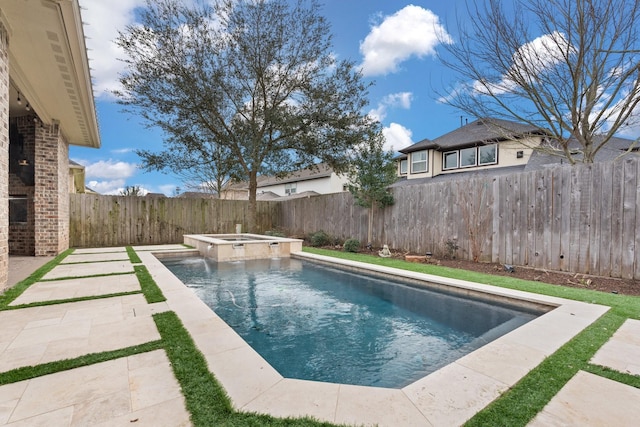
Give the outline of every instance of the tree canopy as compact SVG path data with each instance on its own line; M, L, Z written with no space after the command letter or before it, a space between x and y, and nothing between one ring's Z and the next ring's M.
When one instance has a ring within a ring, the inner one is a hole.
M120 78L122 89L116 93L124 107L141 115L149 125L161 128L166 135L163 152L137 151L147 169L169 171L220 183L220 177L235 177L248 180L250 209L247 227L252 232L255 224L257 178L259 174L284 174L320 162L325 162L337 172L347 171L350 150L359 143L372 122L361 112L367 103L368 88L350 60L338 61L331 51L330 26L320 12L320 4L314 0L219 0L212 2L197 0L188 5L178 0L147 0L146 6L139 11L139 23L128 27L118 37L117 44L124 49L127 68Z
M566 157L570 163L581 162L591 163L599 150L607 144L614 135L640 123L640 33L640 0L480 0L468 6L469 25L460 24L458 42L444 45L443 61L459 76L458 83L440 99L477 118L490 117L521 121L549 131L549 144L543 146L548 152Z

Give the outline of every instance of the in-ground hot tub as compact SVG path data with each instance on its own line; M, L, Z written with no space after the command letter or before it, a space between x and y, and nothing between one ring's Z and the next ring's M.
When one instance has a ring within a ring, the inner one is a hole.
M184 244L196 247L202 256L213 259L218 262L244 260L285 257L289 257L292 252L298 252L302 250L302 240L254 234L241 233L243 234L216 234L194 235L184 235Z

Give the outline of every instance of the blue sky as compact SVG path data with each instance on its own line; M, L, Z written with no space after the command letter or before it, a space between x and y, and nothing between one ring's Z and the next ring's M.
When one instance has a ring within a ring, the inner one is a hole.
M454 83L452 74L440 64L435 52L442 50L438 40L447 40L456 44L456 25L467 13L465 1L417 0L410 3L396 0L325 0L323 12L332 25L335 54L340 58L350 58L361 66L366 79L376 83L370 90L370 103L366 112L378 118L383 125L388 147L398 150L425 138L432 139L457 128L461 122L461 113L437 100ZM70 149L70 158L86 166L87 186L103 194L117 194L126 186L139 186L145 191L174 195L177 186L184 189L178 177L157 173L146 173L138 167L140 160L133 150L137 149L160 150L162 146L162 135L158 130L145 128L139 117L123 113L109 92L117 87L117 79L123 65L118 59L123 57L113 42L118 32L135 20L135 8L145 5L143 0L79 0L82 7L102 143L100 150L76 147Z
M366 79L376 81L370 92L368 112L378 117L385 128L388 146L397 150L427 137L434 138L459 126L461 114L438 102L433 88L443 88L446 75L434 54L438 46L434 31L434 24L450 35L448 24L456 21L456 4L464 12L464 3L457 1L415 1L411 3L386 0L327 0L324 4L324 14L332 25L335 53L341 58L350 58L362 66ZM162 148L162 134L154 129L147 129L138 117L123 113L109 92L117 87L117 76L122 69L121 54L112 42L119 31L135 19L134 9L144 4L142 0L80 0L87 39L102 145L99 150L71 146L70 155L71 159L85 165L88 186L103 194L116 194L126 186L137 185L147 191L173 195L176 187L184 187L177 177L158 173L146 173L138 167L140 159L132 150Z

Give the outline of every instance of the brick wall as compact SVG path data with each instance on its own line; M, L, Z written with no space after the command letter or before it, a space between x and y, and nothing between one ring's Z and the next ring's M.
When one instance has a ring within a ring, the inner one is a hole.
M0 288L4 288L7 284L8 270L8 179L9 135L8 121L9 117L9 66L8 43L8 36L7 31L0 22Z
M34 185L25 182L15 173L9 172L9 194L10 198L27 197L27 221L19 223L9 223L9 254L14 255L24 255L33 256L35 253L35 236ZM22 117L15 117L10 119L10 124L16 126L23 142L23 151L21 157L26 158L33 166L35 159L35 125L33 116L24 116ZM11 159L12 163L18 159Z
M35 183L34 202L35 224L35 256L55 255L68 248L69 213L68 172L68 145L61 134L58 123L47 125L40 123L35 124Z

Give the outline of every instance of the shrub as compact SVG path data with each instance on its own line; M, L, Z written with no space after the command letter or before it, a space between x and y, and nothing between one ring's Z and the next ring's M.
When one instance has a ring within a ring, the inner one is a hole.
M349 239L344 242L343 250L346 252L358 252L359 248L360 248L360 244L359 240L355 239Z
M326 246L330 244L332 239L330 237L326 232L322 231L318 231L312 235L310 239L311 245L315 247Z

